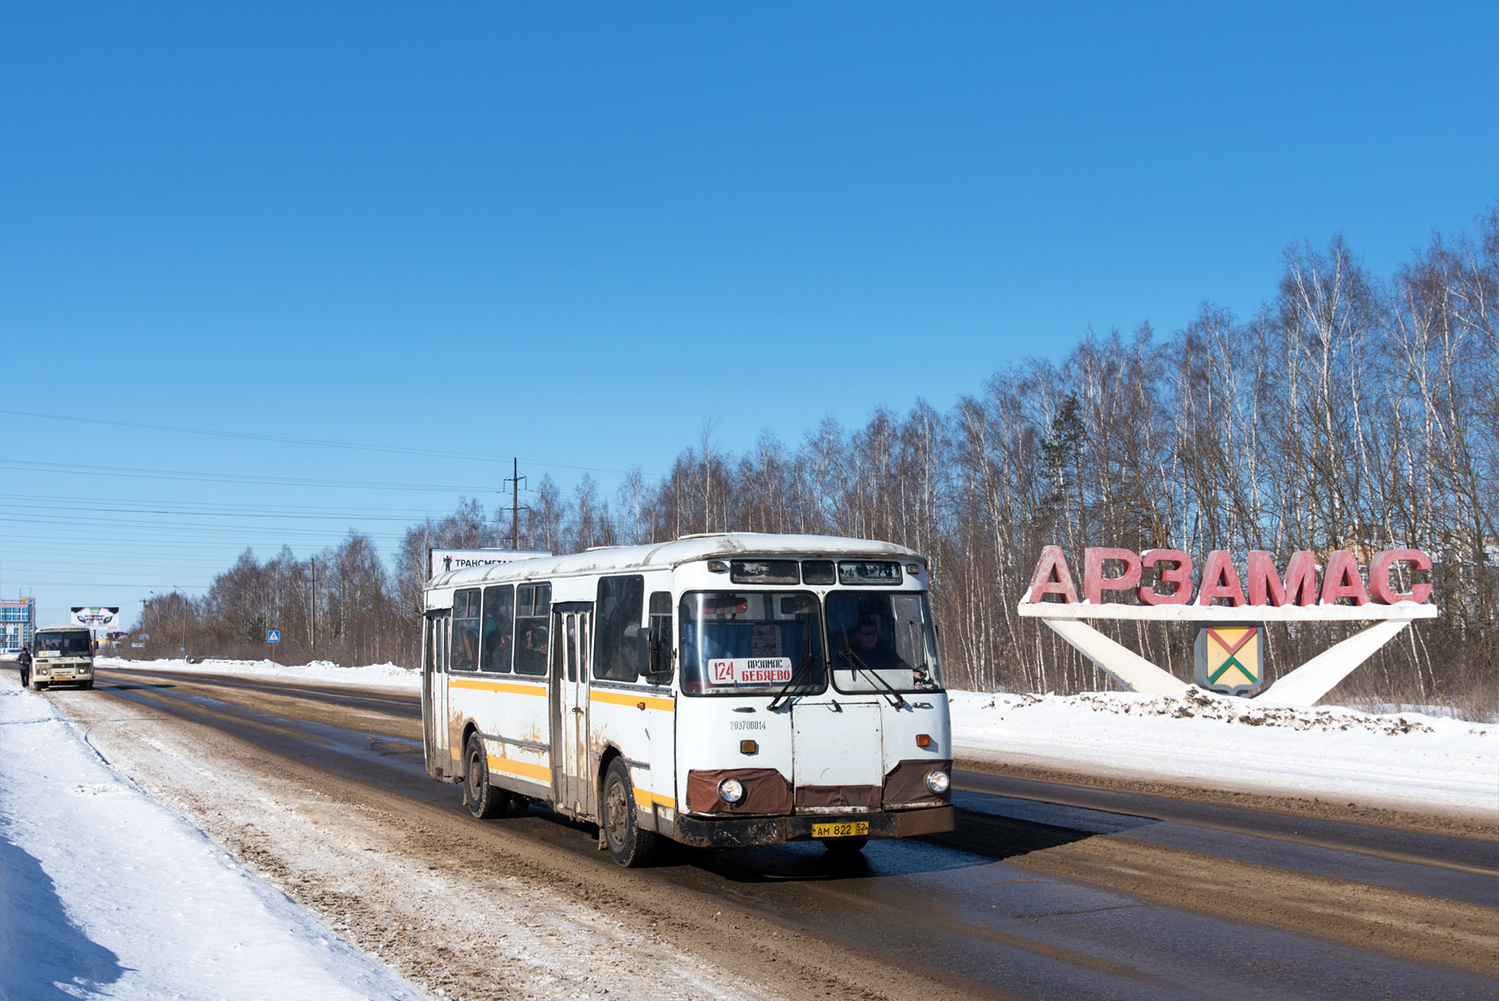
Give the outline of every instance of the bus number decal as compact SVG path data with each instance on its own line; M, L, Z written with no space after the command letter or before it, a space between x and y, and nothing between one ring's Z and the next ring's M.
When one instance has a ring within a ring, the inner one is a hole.
M730 723L730 730L763 730L767 729L767 725L765 721L759 720L732 720Z

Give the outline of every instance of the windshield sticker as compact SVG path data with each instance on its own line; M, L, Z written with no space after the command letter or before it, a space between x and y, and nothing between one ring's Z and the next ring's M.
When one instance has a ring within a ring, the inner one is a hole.
M751 656L757 658L778 657L782 654L781 643L781 630L778 624L757 624L752 627L751 636Z
M783 684L790 681L792 676L791 659L782 657L715 659L709 662L709 679L712 685L723 686Z

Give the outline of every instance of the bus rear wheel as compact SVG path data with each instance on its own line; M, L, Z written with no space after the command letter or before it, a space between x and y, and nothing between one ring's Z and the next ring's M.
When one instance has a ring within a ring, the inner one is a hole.
M474 733L468 740L465 751L464 800L469 811L476 819L490 819L499 816L509 795L490 784L486 753L481 738Z
M639 828L633 788L627 766L621 758L615 758L610 764L605 776L601 798L600 823L610 854L617 863L626 867L641 866L653 852L656 834Z

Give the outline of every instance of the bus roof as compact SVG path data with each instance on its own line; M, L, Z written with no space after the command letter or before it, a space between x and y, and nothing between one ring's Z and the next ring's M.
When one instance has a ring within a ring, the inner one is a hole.
M715 557L876 557L925 563L925 558L911 549L888 542L828 536L751 533L724 533L683 537L669 542L635 546L601 548L559 557L545 557L453 570L438 575L428 583L427 588L449 587L488 581L668 568Z
M53 631L80 631L89 632L91 627L69 623L64 623L38 627L35 632Z

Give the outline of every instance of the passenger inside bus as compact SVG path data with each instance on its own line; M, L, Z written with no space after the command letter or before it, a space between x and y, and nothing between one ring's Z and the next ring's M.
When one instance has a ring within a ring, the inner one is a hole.
M482 658L480 664L480 670L488 672L509 673L511 669L512 623L514 616L513 591L511 585L485 587L483 594Z
M483 642L483 657L481 670L492 671L501 671L507 669L501 664L508 665L508 635L502 633L497 629L491 626L485 634Z
M548 647L548 631L544 626L536 625L524 629L523 640L516 653L516 673L541 676L546 673L546 659Z

